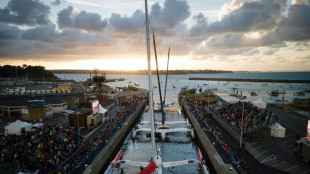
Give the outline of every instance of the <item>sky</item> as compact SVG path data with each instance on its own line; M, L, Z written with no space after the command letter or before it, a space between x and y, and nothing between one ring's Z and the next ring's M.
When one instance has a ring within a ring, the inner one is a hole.
M148 8L151 33L154 31L159 62L159 69L165 69L167 65L168 48L171 47L169 69L202 69L244 71L310 71L310 0L156 0L148 0ZM0 65L42 65L49 69L92 69L97 68L101 70L136 70L147 69L144 0L18 0L0 0ZM152 68L155 69L154 54L152 50Z

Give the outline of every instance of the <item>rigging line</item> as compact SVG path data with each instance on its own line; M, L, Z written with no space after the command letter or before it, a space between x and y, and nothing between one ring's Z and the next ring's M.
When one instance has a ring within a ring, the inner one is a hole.
M157 36L156 40L157 38L156 46L159 54L158 55L163 55L163 53L162 52L159 44L158 41L159 40ZM153 27L151 19L149 21L149 25L152 32L152 33L156 33L155 28ZM161 56L157 56L159 57Z
M137 55L138 49L140 45L142 36L146 23L147 22L144 22L143 27L141 30L138 42L137 47L136 47L134 55Z

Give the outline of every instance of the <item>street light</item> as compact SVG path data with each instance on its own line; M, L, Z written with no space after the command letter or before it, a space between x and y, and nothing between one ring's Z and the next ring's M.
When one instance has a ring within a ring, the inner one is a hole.
M78 135L80 136L79 122L78 111L78 110L77 108L76 114L78 126Z
M246 99L246 96L244 96L240 99L243 100L243 105L242 116L241 129L240 142L240 149L242 146L242 142L243 130L243 126L244 112L244 99Z

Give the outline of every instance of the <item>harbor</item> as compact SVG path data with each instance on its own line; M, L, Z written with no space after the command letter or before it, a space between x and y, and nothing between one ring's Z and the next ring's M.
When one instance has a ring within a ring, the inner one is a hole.
M218 0L214 1L188 0L159 0L155 1L141 0L96 1L92 0L0 0L0 174L274 174L310 174L310 22L309 18L310 0L276 1L260 0Z

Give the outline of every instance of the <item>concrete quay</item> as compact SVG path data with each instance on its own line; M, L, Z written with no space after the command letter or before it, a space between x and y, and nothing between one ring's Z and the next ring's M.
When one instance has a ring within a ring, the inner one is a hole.
M201 145L201 149L203 153L207 154L208 158L209 156L209 161L213 167L214 168L211 168L211 173L213 169L215 173L221 174L234 174L238 173L234 170L230 170L230 168L233 166L230 164L226 164L222 159L219 154L214 147L214 146L209 139L201 127L197 120L194 116L190 111L184 100L181 101L183 110L191 123L194 129L196 134L196 138L197 138Z
M145 100L137 109L122 125L121 129L118 129L110 139L108 143L106 145L98 154L92 162L92 163L88 165L86 169L84 170L83 174L96 174L103 173L105 169L109 164L110 161L112 160L119 150L127 136L133 127L136 123L141 113L144 109L147 102Z

